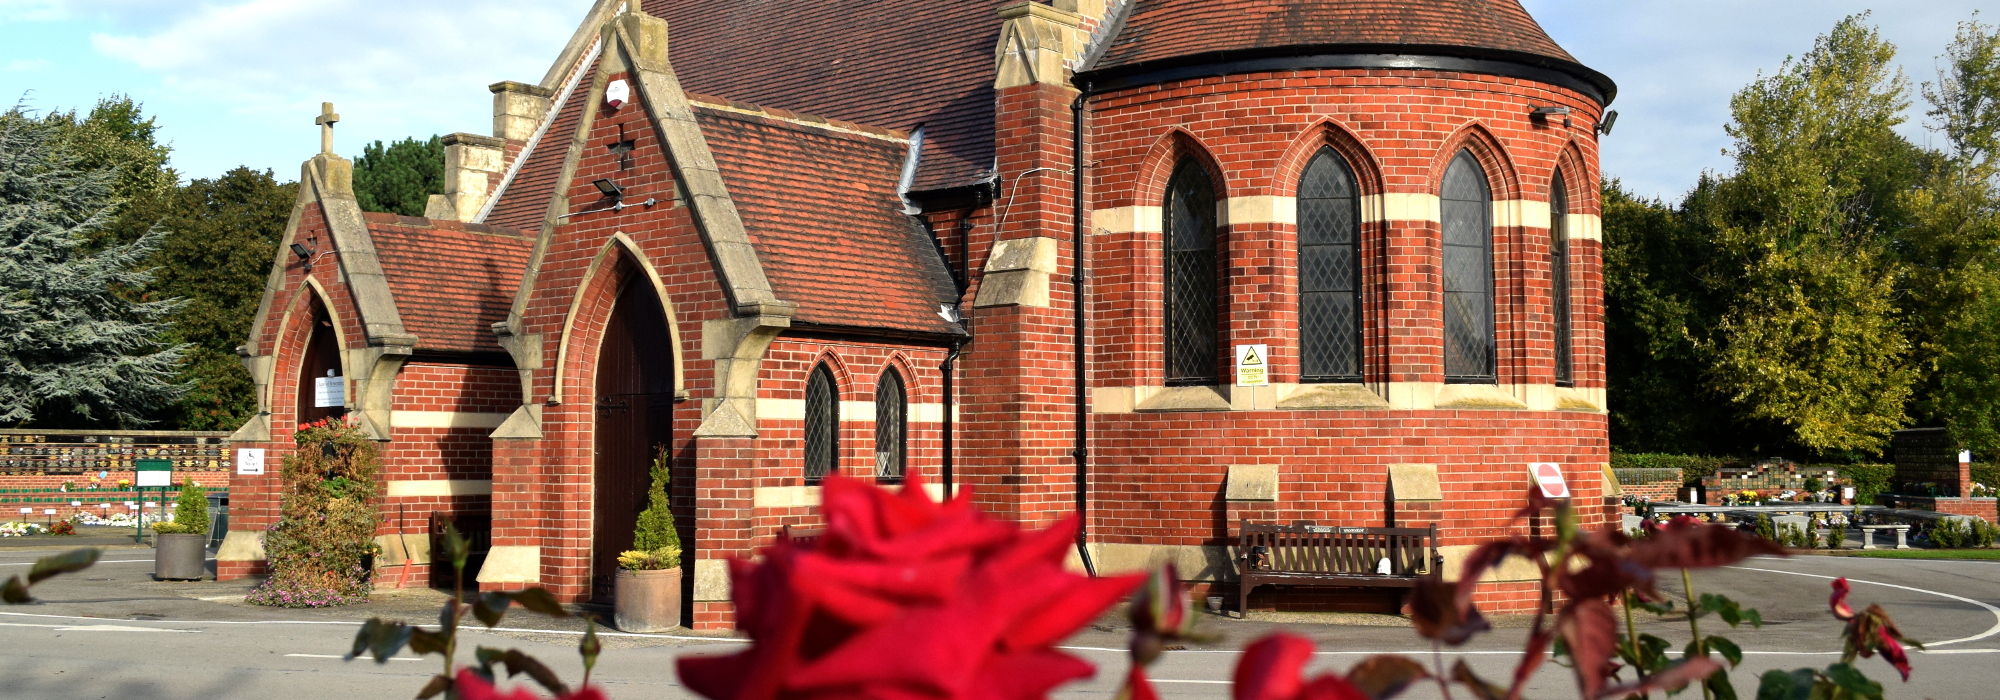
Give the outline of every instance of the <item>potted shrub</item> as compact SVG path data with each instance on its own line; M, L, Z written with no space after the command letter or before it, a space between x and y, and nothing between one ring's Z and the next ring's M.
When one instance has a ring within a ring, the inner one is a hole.
M163 580L200 580L206 576L205 559L209 525L205 489L195 485L184 485L180 492L172 521L156 523L153 528L156 535L155 578Z
M682 550L666 493L669 476L669 454L662 449L653 460L647 508L638 516L634 531L634 549L621 554L616 578L614 623L617 628L630 632L658 632L677 626L681 618L681 571L679 567Z

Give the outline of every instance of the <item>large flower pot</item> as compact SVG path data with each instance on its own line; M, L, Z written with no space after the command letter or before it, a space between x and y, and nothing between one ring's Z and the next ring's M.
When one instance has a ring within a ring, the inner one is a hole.
M207 537L202 534L156 534L155 568L154 575L157 580L199 580L206 577L206 549Z
M615 581L615 607L614 624L620 631L644 633L665 631L681 624L681 568L639 571L619 569Z

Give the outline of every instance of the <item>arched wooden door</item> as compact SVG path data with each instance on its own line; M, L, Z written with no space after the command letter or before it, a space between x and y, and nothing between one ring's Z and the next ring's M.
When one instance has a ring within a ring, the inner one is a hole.
M645 507L652 457L670 443L674 388L671 336L665 324L665 313L656 294L644 277L635 275L619 293L599 348L595 378L596 387L592 572L592 600L600 602L612 601L618 554L631 548L636 517Z

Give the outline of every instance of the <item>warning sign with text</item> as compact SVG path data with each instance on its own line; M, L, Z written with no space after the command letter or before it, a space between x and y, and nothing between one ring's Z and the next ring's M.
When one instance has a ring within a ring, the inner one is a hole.
M1265 344L1235 345L1235 385L1240 387L1265 386L1269 384L1268 364L1269 346Z

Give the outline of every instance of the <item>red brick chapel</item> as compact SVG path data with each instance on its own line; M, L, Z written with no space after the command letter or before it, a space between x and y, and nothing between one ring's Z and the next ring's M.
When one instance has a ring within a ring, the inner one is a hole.
M493 83L493 133L446 136L446 185L421 218L360 211L348 161L330 153L336 113L322 113L323 151L303 165L301 191L243 355L257 382L261 413L231 439L280 459L298 422L342 412L382 442L385 463L377 585L437 584L431 542L446 519L474 535L482 590L541 586L576 602L605 598L616 552L627 548L655 449L671 453L689 625L729 626L727 559L752 556L789 524L812 526L824 474L894 483L919 472L935 491L965 491L995 515L1035 526L1083 510L1077 565L1112 573L1171 562L1202 587L1233 591L1238 522L1439 527L1448 576L1476 542L1504 533L1531 485L1528 463L1559 463L1591 527L1613 519L1605 407L1597 136L1614 84L1561 49L1515 0L961 0L932 3L598 0L540 81ZM236 477L221 576L256 576L277 510L277 471ZM1504 610L1533 604L1519 571L1499 571L1485 603ZM1310 599L1262 587L1252 607L1340 604L1369 597L1369 590ZM335 407L314 391L329 376L341 390Z

